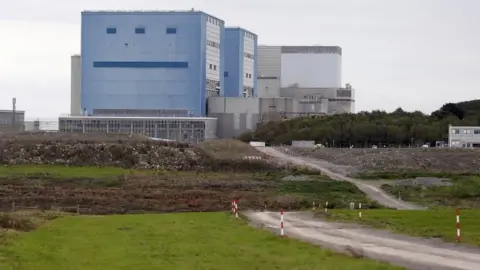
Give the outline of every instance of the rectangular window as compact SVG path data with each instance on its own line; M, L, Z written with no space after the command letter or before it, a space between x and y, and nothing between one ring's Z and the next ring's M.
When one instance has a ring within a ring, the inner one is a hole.
M106 31L107 34L116 34L117 30L116 28L107 28Z
M145 28L135 28L135 33L138 34L145 34Z
M214 70L217 70L217 66L215 64L213 67Z
M177 33L177 29L175 28L167 28L166 30L166 34L176 34Z
M452 134L459 134L459 132L460 134L459 129L452 129Z
M224 77L228 77L228 71L224 71Z
M480 134L480 129L474 129L474 134Z

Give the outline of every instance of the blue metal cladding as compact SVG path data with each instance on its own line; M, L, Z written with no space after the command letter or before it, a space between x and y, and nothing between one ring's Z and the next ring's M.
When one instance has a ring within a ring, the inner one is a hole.
M243 71L243 60L244 44L243 40L244 36L244 32L239 28L226 28L224 36L224 53L222 58L224 62L223 66L225 67L222 73L227 72L228 76L223 76L224 84L224 91L223 95L227 97L235 97L242 96L244 72Z
M205 116L206 106L206 14L201 12L82 12L81 46L82 64L82 108L86 109L88 113L92 113L94 109L174 109L189 110L195 116ZM108 29L116 29L116 34L107 34ZM145 32L140 34L136 33L138 28L143 28ZM174 33L167 29L176 29Z
M146 61L142 62L134 61L93 61L93 67L102 68L188 68L188 62L156 62Z
M225 82L226 82L224 74L226 70L225 65L226 64L225 57L226 54L225 49L226 49L225 42L225 37L226 31L225 24L222 22L220 26L220 32L221 38L222 36L220 43L220 96L225 96Z

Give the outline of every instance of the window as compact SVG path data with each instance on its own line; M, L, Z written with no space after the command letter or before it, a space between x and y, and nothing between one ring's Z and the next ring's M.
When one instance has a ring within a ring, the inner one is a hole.
M480 134L480 129L474 129L474 134Z
M138 34L145 34L145 28L135 28L135 33Z
M210 69L213 69L213 65L211 63L209 66Z
M465 134L470 134L471 132L471 130L469 129L464 129L463 132Z
M459 134L459 132L460 134L459 129L452 129L452 134Z
M224 77L228 77L228 71L224 71Z
M177 29L175 28L167 28L166 30L166 34L176 34L177 33Z
M248 73L246 73L246 78L248 78Z
M217 66L215 64L213 67L214 70L217 70Z
M207 40L207 45L215 48L220 48L220 44L216 42Z
M107 28L106 31L107 34L116 34L117 30L116 28Z

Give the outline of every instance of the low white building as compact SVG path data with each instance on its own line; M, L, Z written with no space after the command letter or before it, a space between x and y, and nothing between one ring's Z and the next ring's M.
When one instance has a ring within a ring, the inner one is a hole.
M480 147L480 126L455 126L449 125L448 137L449 141L449 147L471 148L475 148Z

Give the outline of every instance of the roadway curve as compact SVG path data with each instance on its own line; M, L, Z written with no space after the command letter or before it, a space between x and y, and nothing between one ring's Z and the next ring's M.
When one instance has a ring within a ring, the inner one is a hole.
M417 270L431 269L440 270L480 270L480 253L478 249L470 248L428 239L420 239L407 236L397 235L384 231L368 229L355 224L345 224L325 222L314 218L310 212L285 212L284 220L285 235L329 248L335 251L346 253L359 257L367 257ZM253 225L263 227L278 233L280 220L279 213L267 212L256 212L248 211L244 213Z
M360 180L349 177L336 173L317 164L316 164L314 160L305 157L297 156L291 156L281 152L273 148L269 147L255 147L260 151L270 156L299 165L309 167L320 171L327 175L331 178L335 180L346 181L350 182L354 184L361 190L371 199L386 207L403 210L425 210L424 207L417 206L407 202L397 200L384 192L380 189L371 185L364 183Z

